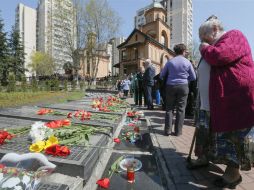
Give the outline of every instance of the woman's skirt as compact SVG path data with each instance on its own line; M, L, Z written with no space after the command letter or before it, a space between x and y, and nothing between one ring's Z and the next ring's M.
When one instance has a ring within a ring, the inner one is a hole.
M196 134L196 140L195 153L197 157L205 156L211 161L216 164L224 164L229 165L235 167L240 167L241 170L250 170L252 165L254 161L254 127L245 129L228 132L212 133L210 126L210 113L203 110L199 110L197 116L196 125L197 129Z

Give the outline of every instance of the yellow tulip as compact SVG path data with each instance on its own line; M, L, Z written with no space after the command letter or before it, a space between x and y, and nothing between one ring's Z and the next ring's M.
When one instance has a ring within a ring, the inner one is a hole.
M48 140L47 139L46 144L44 148L45 149L51 146L52 145L59 144L59 142L57 138L58 137L52 136L50 136Z
M37 152L37 153L42 151L43 150L45 146L45 142L43 141L39 141L35 143L30 146L29 149L31 152Z

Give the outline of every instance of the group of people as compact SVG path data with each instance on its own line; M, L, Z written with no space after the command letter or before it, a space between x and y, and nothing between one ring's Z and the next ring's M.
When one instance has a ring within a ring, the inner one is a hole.
M155 69L152 65L151 59L147 59L137 73L126 76L124 80L120 81L120 79L117 83L117 87L119 91L119 92L123 92L124 97L128 97L128 95L133 95L134 93L134 97L135 105L143 106L142 105L146 106L150 110L154 109L153 103L154 95L154 83Z
M237 30L225 31L221 22L216 16L211 16L199 27L199 35L201 43L199 49L202 57L197 67L197 72L195 72L190 62L185 58L186 48L184 44L178 44L174 48L176 56L167 62L160 75L161 79L166 79L166 102L165 125L164 131L165 135L181 135L185 112L185 108L189 91L188 86L189 81L195 80L197 74L197 99L195 123L196 127L195 136L196 138L195 153L198 159L192 161L186 166L190 169L195 169L207 166L210 161L216 164L224 164L227 166L223 175L214 181L215 186L222 188L233 188L243 180L238 170L250 170L254 160L254 64L250 47L246 38L241 32ZM174 133L172 133L173 111L176 110L176 117L174 127Z

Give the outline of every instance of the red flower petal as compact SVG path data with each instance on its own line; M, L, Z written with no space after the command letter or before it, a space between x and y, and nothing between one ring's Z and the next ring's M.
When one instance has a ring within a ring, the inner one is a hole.
M122 143L120 142L122 141L118 138L114 138L114 142L118 144Z
M70 126L71 124L70 120L66 119L62 119L64 120L59 120L61 121L61 125L64 126Z
M68 156L70 153L70 151L67 146L61 146L60 150L58 154L58 156Z
M49 146L51 147L46 148L45 153L50 155L57 156L60 150L60 145L54 144L56 145Z
M72 112L68 113L67 118L72 118L72 113L70 113Z
M137 133L141 132L140 131L139 127L134 127L134 131Z
M5 167L5 165L1 164L0 165L0 169L6 168Z
M134 127L137 126L133 123L129 123L128 126Z
M109 178L103 178L99 180L95 183L97 184L101 187L106 189L109 188L110 182Z

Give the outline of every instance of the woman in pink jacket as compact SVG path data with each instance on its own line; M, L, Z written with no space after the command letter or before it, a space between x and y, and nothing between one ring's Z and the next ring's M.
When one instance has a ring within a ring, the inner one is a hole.
M208 89L207 87L208 110L206 110L207 115L210 117L208 121L209 129L212 133L211 143L207 149L206 154L207 159L219 164L226 164L227 167L223 176L214 181L216 186L221 187L233 188L242 181L239 169L244 170L250 170L254 160L254 76L254 65L251 50L246 38L239 30L233 30L225 32L221 23L216 17L212 17L200 26L199 33L201 41L200 50L202 57L208 66L210 77L207 81ZM204 90L205 88L199 89Z

